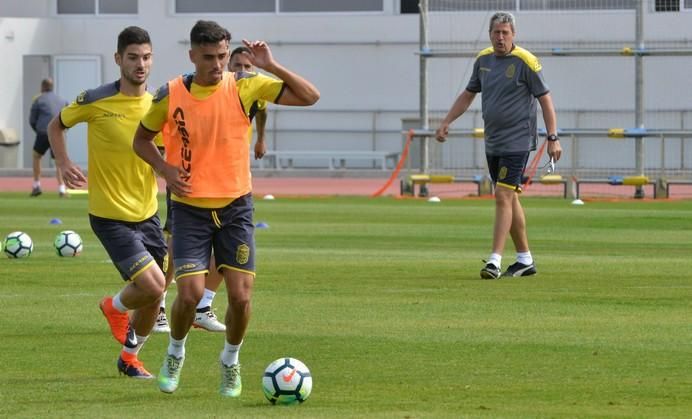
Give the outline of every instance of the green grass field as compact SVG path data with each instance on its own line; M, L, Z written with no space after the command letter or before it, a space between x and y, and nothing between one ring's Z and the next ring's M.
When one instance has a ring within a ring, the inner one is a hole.
M525 199L530 241L540 274L531 278L484 281L477 274L489 250L494 209L491 200L444 200L438 205L416 200L352 198L281 199L256 202L256 219L271 227L257 231L258 273L254 296L254 314L242 353L244 393L239 400L222 399L217 392L219 380L217 361L223 342L222 335L195 330L190 333L180 387L174 395L161 394L155 384L118 377L115 364L119 350L96 306L100 298L121 288L119 276L88 226L85 196L62 200L47 195L33 200L22 194L0 194L0 235L19 229L29 233L36 243L33 256L20 260L0 259L0 301L2 317L0 332L0 417L154 417L158 418L225 417L377 417L402 418L481 417L690 417L692 405L692 201L660 202L589 202L581 208L560 199ZM299 406L270 406L261 393L261 375L266 364L284 355L299 358L311 368L315 382L310 400ZM85 251L79 258L59 259L51 248L54 235L62 229L74 229L85 239ZM140 355L151 372L158 372L167 344L167 335L152 335ZM226 308L224 288L214 302L220 316ZM511 263L515 253L510 242L503 265ZM48 223L54 216L64 221L59 227Z

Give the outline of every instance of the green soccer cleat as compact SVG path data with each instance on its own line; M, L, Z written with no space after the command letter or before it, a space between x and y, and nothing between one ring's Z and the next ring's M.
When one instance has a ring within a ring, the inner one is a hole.
M220 362L221 377L220 394L227 397L240 397L242 390L242 385L240 373L240 364L235 364L227 367L223 362Z
M167 354L158 376L158 385L160 390L165 393L172 393L178 388L180 373L184 363L184 356L180 358Z

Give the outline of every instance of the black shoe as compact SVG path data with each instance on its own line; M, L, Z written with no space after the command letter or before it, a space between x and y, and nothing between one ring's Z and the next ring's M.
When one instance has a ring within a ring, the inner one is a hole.
M510 265L507 269L502 275L502 277L515 277L528 276L535 275L537 272L534 264L526 265L519 262L515 262L514 264Z
M480 271L480 275L482 279L496 279L500 277L501 273L500 268L491 263L487 263Z
M34 187L31 192L30 195L30 197L34 197L38 196L42 194L42 191L40 187Z

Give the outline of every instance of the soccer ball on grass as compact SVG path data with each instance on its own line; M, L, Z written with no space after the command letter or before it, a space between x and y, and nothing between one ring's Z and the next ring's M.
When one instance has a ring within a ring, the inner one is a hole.
M58 256L65 257L69 257L78 256L83 250L82 238L75 232L70 230L66 230L59 233L55 238L54 243L54 247Z
M292 404L304 402L310 395L312 388L312 377L310 371L304 363L294 358L287 357L276 360L267 366L262 378L262 386L265 397L273 404Z
M11 233L5 237L3 244L5 254L10 258L19 258L28 257L33 251L33 242L29 235L23 232L17 231Z

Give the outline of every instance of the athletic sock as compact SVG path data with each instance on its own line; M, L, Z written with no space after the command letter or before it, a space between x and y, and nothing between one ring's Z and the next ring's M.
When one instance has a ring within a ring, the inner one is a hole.
M65 184L60 184L58 190L59 193L64 193L66 192L66 188Z
M533 261L532 256L530 251L526 251L528 252L517 252L517 262L518 262L524 265L532 265Z
M165 303L167 292L168 291L164 291L163 295L162 296L160 306L160 310L165 312Z
M40 180L38 181L34 180L33 183L33 188L40 188Z
M115 309L121 313L124 313L128 311L128 309L122 302L120 298L120 292L117 292L119 293L115 295L112 300L112 304Z
M197 306L197 310L208 307L210 308L214 299L216 292L210 290L205 288L203 297L200 300Z
M491 253L487 261L487 263L495 265L498 268L502 267L501 266L502 255L495 253Z
M229 366L233 365L238 363L240 347L242 346L242 341L236 345L231 344L225 341L224 349L221 353L221 361L224 365Z
M136 335L137 342L136 346L132 347L123 346L122 351L124 353L130 354L134 356L135 357L137 356L144 343L145 343L148 338L148 336L144 336Z
M169 340L168 353L170 355L172 355L177 358L183 358L185 355L185 343L187 338L187 334L183 339L178 340L170 336Z

